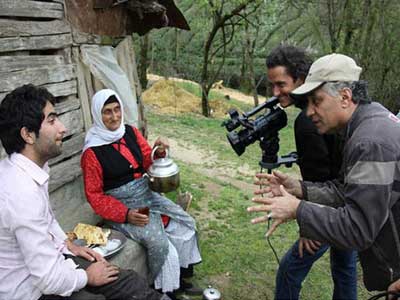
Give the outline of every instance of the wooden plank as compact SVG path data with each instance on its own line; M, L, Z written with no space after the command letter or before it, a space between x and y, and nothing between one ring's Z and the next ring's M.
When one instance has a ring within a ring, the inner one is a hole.
M84 132L81 133L64 142L62 146L62 154L50 160L49 163L50 166L54 165L59 162L65 159L81 152L83 148L85 136L87 134Z
M58 83L46 84L42 86L46 88L47 88L49 92L53 94L53 96L58 97L64 96L75 95L77 94L77 83L75 79Z
M102 40L101 36L88 33L86 33L75 30L72 27L72 32L73 42L78 45L81 44L101 44L102 42Z
M58 114L63 114L70 111L76 110L80 108L80 101L78 98L74 97L70 98L67 99L67 100L57 103L56 102L55 109Z
M45 18L62 19L64 16L63 6L61 3L45 2L34 1L22 0L0 0L0 16L15 17Z
M62 5L65 6L65 0L53 0L53 2L64 4ZM38 0L34 0L36 1Z
M80 100L81 108L82 112L85 131L88 131L91 126L92 122L89 97L88 96L88 88L87 90L84 74L85 66L82 62L80 58L80 53L78 47L73 47L72 54L73 52L73 59L76 65L76 71L78 86L78 96Z
M83 70L84 79L86 86L86 88L88 92L89 104L91 104L91 100L94 94L95 94L95 90L93 86L92 78L92 74L89 68L85 64Z
M20 37L0 38L0 52L8 52L24 50L40 50L59 49L68 47L72 45L72 38L70 33L65 34L42 36L24 37Z
M51 167L50 176L49 188L49 192L52 192L57 189L81 175L80 160L80 155L76 155L69 159L62 162Z
M52 35L57 34L70 33L71 29L69 23L63 20L43 21L21 21L6 19L0 19L0 37L11 37L34 36Z
M35 85L42 85L52 83L61 82L73 79L75 77L73 67L72 65L58 65L60 66L37 68L27 69L23 71L19 71L8 73L0 73L0 92L5 92L10 91L24 84L31 83Z
M142 132L145 136L147 133L147 122L144 115L143 103L141 103L140 99L142 93L142 89L140 83L139 77L137 72L137 68L135 54L133 44L133 40L131 36L128 36L117 46L116 51L116 55L119 66L122 68L127 76L131 86L133 94L137 97L138 119L138 127Z
M70 80L72 81L67 81L58 83L46 84L41 86L47 88L49 92L53 94L53 96L58 97L63 97L77 94L77 85L76 80ZM6 92L0 93L0 103L9 92L10 91Z
M92 84L94 88L95 91L100 91L98 90L104 89L106 88L104 84L98 79L96 77L92 76Z
M0 72L9 72L25 70L28 68L34 68L46 66L52 66L57 65L64 64L64 57L61 55L19 55L17 56L0 56Z
M132 87L132 90L135 95L141 96L142 91L137 71L136 61L133 42L132 37L128 35L116 48L116 55L118 63L124 71L127 76Z
M83 131L83 123L81 110L73 110L75 111L68 112L59 116L60 121L64 124L67 130L65 137L66 137L79 133Z
M72 64L72 47L68 47L61 49L57 50L56 54L58 55L62 55L63 56L66 63L67 64Z

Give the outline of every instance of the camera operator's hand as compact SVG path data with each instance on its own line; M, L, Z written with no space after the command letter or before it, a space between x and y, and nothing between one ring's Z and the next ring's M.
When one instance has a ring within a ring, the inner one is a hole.
M312 255L314 255L317 250L322 246L321 242L304 238L300 238L299 241L299 254L300 258L303 258L304 250L304 249L309 253Z
M271 197L255 198L252 199L253 202L262 204L263 205L248 207L247 210L249 212L269 212L267 215L250 220L254 224L268 221L271 218L275 220L266 234L267 237L271 235L279 225L288 221L296 218L297 209L301 201L294 196L288 193L282 185L280 187L280 192L281 196L275 195Z
M256 185L267 186L256 191L254 194L258 195L266 193L272 193L273 196L281 196L280 185L281 185L291 194L301 199L303 196L301 185L299 180L293 178L281 172L277 171L273 171L273 174L261 173L256 174L258 181L255 182Z
M392 292L395 293L400 294L400 279L398 279L398 280L394 282L389 286L388 291L388 292ZM394 299L392 300L397 299L394 295L389 295L388 298L389 300Z

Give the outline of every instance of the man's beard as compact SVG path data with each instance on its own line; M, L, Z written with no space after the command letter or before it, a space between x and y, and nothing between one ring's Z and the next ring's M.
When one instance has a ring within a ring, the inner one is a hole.
M47 160L49 160L58 156L62 153L62 144L59 145L55 144L53 145L47 149L46 154Z

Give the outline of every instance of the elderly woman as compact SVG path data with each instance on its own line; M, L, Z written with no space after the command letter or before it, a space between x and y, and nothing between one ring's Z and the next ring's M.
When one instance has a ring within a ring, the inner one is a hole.
M123 105L119 97L113 90L105 89L94 94L92 101L92 113L94 124L87 133L81 161L86 196L94 211L103 218L108 225L143 245L147 251L150 275L156 289L160 289L164 292L171 292L177 289L184 283L190 292L190 283L180 280L180 271L190 276L193 264L198 264L202 260L198 248L195 221L182 208L163 196L150 190L147 177L143 176L152 163L151 156L152 149L136 127L123 124ZM160 158L168 144L158 137L154 146L161 146L156 151L156 156ZM147 206L149 213L145 211ZM195 289L195 293L201 292Z

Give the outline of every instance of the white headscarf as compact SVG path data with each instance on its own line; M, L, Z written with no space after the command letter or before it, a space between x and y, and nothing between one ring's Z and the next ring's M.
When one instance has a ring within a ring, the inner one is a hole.
M92 100L91 111L93 119L93 124L87 133L85 139L85 143L83 148L83 152L87 149L91 147L99 146L109 144L114 142L122 138L125 133L125 130L123 114L123 106L122 102L116 92L110 89L104 89L99 91L93 96ZM104 104L110 96L115 96L120 104L122 114L121 119L121 123L118 129L114 131L109 130L104 124L102 120L102 111Z

